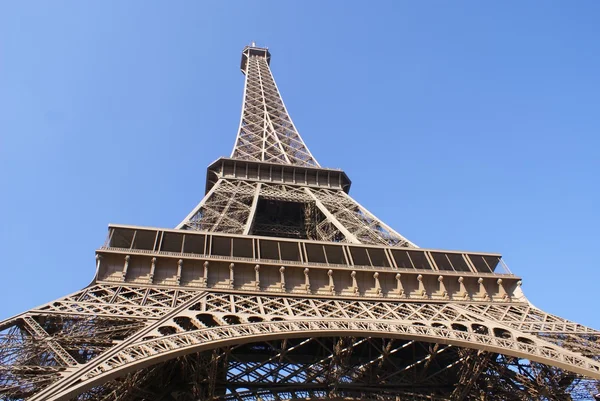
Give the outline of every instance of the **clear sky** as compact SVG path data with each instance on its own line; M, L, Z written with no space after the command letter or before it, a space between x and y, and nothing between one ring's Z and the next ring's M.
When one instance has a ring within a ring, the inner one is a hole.
M244 76L239 71L241 48L253 41L272 50L272 69L291 116L313 154L324 167L343 168L353 181L352 196L406 237L422 247L501 252L513 272L523 277L523 289L533 304L548 311L600 329L599 296L600 191L598 187L600 168L600 1L404 2L299 1L295 2L155 1L0 2L0 272L0 319L75 291L90 283L94 272L94 250L103 244L109 223L175 227L203 196L206 166L218 157L230 155L239 121Z

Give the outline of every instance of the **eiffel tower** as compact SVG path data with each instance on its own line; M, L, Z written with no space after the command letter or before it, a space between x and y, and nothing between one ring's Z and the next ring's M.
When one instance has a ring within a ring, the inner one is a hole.
M96 252L96 273L89 287L0 322L0 398L7 400L309 400L561 400L592 399L600 390L600 332L535 308L523 295L520 278L509 271L499 254L421 249L372 214L349 195L351 182L342 170L322 168L302 140L285 107L270 70L270 51L253 45L243 49L241 67L246 79L240 126L231 157L217 160L207 168L206 196L175 229L110 225L106 242Z

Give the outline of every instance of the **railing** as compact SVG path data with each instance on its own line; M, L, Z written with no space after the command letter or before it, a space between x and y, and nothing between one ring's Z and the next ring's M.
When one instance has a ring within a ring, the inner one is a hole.
M206 261L215 260L220 260L226 262L240 262L254 264L264 264L278 266L301 266L313 268L330 269L339 269L377 271L391 271L400 273L431 274L438 274L456 276L494 277L498 276L507 277L518 277L510 272L495 272L491 273L485 272L462 271L458 272L445 270L441 271L428 269L404 268L385 266L374 266L311 262L262 258L253 258L245 257L202 254L179 252L159 251L103 246L97 252L101 254L103 252L127 254L139 254L151 256L164 256L174 258L180 258Z

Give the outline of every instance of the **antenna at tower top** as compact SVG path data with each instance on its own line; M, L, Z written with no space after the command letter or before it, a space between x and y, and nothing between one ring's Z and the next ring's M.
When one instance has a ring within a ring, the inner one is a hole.
M251 43L251 47L256 47L256 45L255 41L252 41Z

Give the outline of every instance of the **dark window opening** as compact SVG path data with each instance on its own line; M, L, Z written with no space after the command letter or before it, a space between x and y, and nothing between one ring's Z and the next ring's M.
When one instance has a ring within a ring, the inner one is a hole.
M411 260L413 265L416 269L420 269L433 270L431 266L427 260L425 253L422 251L407 251L408 254Z
M233 241L233 256L238 257L253 258L253 247L252 240L248 239L234 238Z
M157 234L157 231L141 230L137 230L133 245L133 249L153 250L154 248L156 238Z
M406 251L396 250L392 249L391 251L396 263L397 267L400 268L409 269L413 269L414 267L410 257L409 257L407 252Z
M111 247L122 248L129 248L131 247L135 231L130 229L124 229L116 228L113 232L112 239L110 245Z
M454 271L454 269L449 259L448 259L446 254L440 253L436 253L432 252L431 254L439 270L444 271Z
M162 245L160 250L168 252L181 253L182 251L183 239L183 235L177 233L165 232L163 238Z
M205 235L189 234L185 236L184 251L185 253L204 254L205 252Z
M270 241L260 240L260 258L263 259L280 260L279 249L277 241Z
M327 261L325 257L323 245L318 244L306 244L306 248L308 259L309 262L314 263L326 263Z
M327 258L329 264L336 264L345 265L347 264L342 247L343 246L325 246L325 250Z
M447 256L451 263L455 271L460 272L467 272L471 271L465 260L462 255L458 254L447 254Z
M486 273L491 272L493 273L497 266L500 260L500 258L496 256L480 255L468 255L475 268L479 272L484 272Z
M211 255L227 256L231 256L231 238L213 236L212 241Z
M389 267L388 259L387 258L383 249L375 248L371 248L367 250L368 253L373 266L378 266Z
M257 207L252 228L252 234L257 235L288 238L305 239L309 238L306 225L306 204L298 202L292 202L268 199L258 199Z
M280 241L279 245L281 253L281 259L289 261L301 261L298 243L294 242L290 242Z
M350 248L350 252L355 266L371 266L371 263L368 256L365 248L351 247Z

